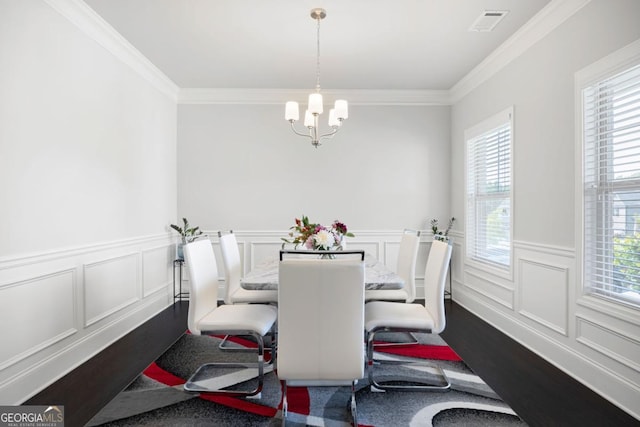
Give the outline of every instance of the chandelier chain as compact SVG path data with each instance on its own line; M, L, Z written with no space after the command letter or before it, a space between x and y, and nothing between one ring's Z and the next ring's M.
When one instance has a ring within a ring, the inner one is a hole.
M315 20L317 20L317 48L316 69L316 91L320 93L320 24L321 18L319 17Z

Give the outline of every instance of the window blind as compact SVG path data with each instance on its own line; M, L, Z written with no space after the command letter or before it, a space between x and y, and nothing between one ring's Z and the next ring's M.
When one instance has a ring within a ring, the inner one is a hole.
M640 304L640 64L598 82L582 90L583 106L583 132L584 234L584 267L585 287L587 292L599 294Z
M507 123L503 123L498 126L468 140L467 145L467 214L466 221L467 257L480 262L487 262L501 266L510 266L511 254L511 122L509 117Z

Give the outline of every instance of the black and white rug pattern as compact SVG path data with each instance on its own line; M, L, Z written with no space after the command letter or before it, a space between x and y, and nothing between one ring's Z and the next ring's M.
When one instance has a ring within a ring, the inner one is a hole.
M185 392L182 385L202 363L212 362L255 361L255 353L221 351L218 347L220 337L196 336L187 333L89 422L90 426L280 426L282 422L281 402L282 398L281 385L270 364L262 392L258 398L225 397ZM438 336L419 335L420 344L386 348L376 352L375 359L382 359L414 361L418 359L443 368L451 383L451 390L444 392L410 391L373 391L366 378L358 382L356 395L359 427L374 426L526 426L516 413L476 375L466 365ZM348 404L350 399L350 387L288 387L287 426L325 426L338 427L351 425L351 416ZM434 368L399 364L379 369L394 369L392 375L438 377ZM226 384L246 389L255 386L254 380L246 381L241 369L216 374ZM401 334L388 335L384 340L401 342L407 339ZM252 343L241 339L230 345L253 347Z

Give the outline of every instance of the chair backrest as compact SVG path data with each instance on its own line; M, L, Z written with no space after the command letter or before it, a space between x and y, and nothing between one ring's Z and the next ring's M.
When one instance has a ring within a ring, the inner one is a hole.
M241 287L240 281L241 279L241 265L240 254L235 234L229 233L230 234L221 235L219 240L221 251L225 272L225 291L224 302L227 304L232 304L231 295Z
M217 307L218 273L215 255L211 243L208 239L202 239L185 245L184 250L185 260L189 273L190 287L188 317L188 328L191 333L197 335L201 334L198 324L199 320Z
M444 292L452 247L446 242L434 240L431 245L425 270L424 286L425 292L425 306L434 320L434 328L432 332L436 334L444 330L446 323L444 304Z
M284 380L300 380L351 381L364 377L364 289L365 267L363 259L341 259L338 254L336 259L285 258L279 263L278 305L278 351L277 355L278 377Z
M414 301L416 293L415 276L417 257L420 239L420 235L419 231L409 230L404 230L400 244L396 272L404 281L404 287L408 297L406 302L410 303Z

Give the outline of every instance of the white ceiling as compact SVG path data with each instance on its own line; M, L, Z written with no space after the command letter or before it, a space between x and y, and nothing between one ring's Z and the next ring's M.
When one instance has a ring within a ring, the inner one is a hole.
M316 23L308 14L313 7L321 7L327 10L327 17L321 23L321 84L324 89L424 90L448 90L548 4L549 0L228 0L84 0L91 7L176 84L182 88L218 88L311 89L315 86L316 46ZM471 32L467 29L484 10L505 10L510 11L492 32Z

